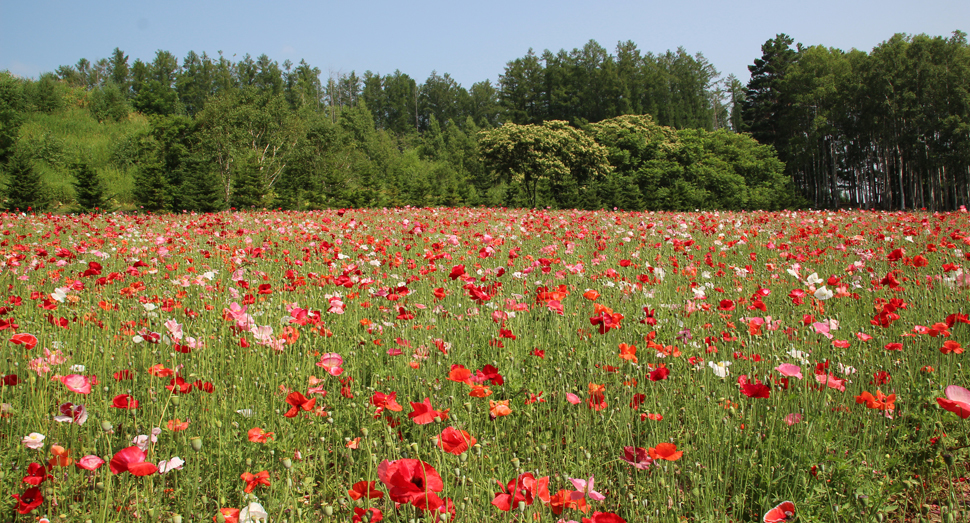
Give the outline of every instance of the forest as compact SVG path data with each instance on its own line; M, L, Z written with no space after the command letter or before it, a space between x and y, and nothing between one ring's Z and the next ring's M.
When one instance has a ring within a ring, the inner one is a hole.
M63 212L101 210L168 212L263 208L302 209L399 206L486 206L645 210L823 208L956 209L970 198L970 53L965 32L947 37L897 34L869 52L800 45L783 33L766 42L753 62L748 83L720 73L701 53L691 54L682 48L658 54L640 51L633 42L620 42L612 53L593 40L574 50L532 52L509 61L495 84L486 79L465 89L446 73L434 72L421 83L404 73L327 73L306 63L277 62L265 55L233 59L191 52L181 59L160 49L152 61L132 60L120 49L91 63L87 58L29 80L0 71L0 164L5 208Z

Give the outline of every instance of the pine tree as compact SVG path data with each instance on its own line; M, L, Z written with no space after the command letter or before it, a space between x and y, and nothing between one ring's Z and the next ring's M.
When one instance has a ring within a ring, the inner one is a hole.
M230 207L240 210L247 210L261 207L264 194L264 186L262 177L258 168L251 162L245 162L240 167L233 179L232 191L230 195L229 203Z
M25 211L45 211L50 203L50 193L39 172L35 170L33 164L25 154L17 153L8 161L7 170L8 184L5 191L5 209Z
M72 182L75 192L75 199L78 210L82 212L91 212L97 209L104 210L107 206L110 196L106 194L104 185L98 173L85 161L82 160L71 163L70 170L76 180Z
M226 207L222 192L221 181L217 173L207 166L205 162L193 160L186 162L182 177L181 194L182 209L190 211L195 211L208 213L221 211Z
M134 194L136 201L144 210L154 212L163 212L168 210L171 199L167 177L164 172L160 163L156 161L149 161L139 167L135 177L135 185Z

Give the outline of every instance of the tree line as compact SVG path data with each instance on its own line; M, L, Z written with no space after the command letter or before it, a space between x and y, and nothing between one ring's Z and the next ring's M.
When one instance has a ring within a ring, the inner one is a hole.
M661 54L642 53L633 42L620 42L612 54L594 41L571 51L533 53L509 61L495 85L486 79L466 89L446 74L433 73L422 83L397 70L390 74L323 72L305 63L277 62L264 55L239 59L190 52L181 60L161 49L150 62L132 61L120 49L93 63L84 59L31 80L0 72L0 157L7 208L48 201L85 210L95 204L156 211L418 205L486 205L645 209L740 208L788 206L951 209L966 203L970 184L967 110L970 60L965 34L957 32L951 38L897 35L869 53L796 45L784 34L766 42L746 85L732 76L723 78L701 53L690 55L683 48ZM496 155L495 144L535 140L535 151L558 151L555 165L570 165L569 155L581 150L558 140L566 134L605 148L608 166L590 171L554 168L533 158ZM84 121L97 121L93 134L106 133L98 154L82 139L67 139L59 129L79 129ZM105 190L105 172L112 176L112 191ZM510 157L526 163L516 166L505 163Z
M822 46L804 47L783 33L763 44L763 55L750 66L751 75L741 107L742 123L740 130L748 132L760 142L774 146L795 186L817 208L855 207L908 210L914 209L951 210L970 202L970 49L965 32L956 31L950 37L897 34L868 53L856 50L847 52Z

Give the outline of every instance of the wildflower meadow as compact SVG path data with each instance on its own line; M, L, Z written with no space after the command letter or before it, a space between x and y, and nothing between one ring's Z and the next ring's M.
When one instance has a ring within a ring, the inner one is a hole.
M0 512L6 522L292 522L758 522L970 521L970 375L967 368L970 221L966 213L801 212L644 213L491 209L391 209L156 215L0 215L2 386L0 390Z

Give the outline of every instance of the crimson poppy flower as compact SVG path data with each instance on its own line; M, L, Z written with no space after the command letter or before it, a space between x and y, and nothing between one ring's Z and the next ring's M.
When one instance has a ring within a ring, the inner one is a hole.
M383 520L383 514L379 509L375 508L364 509L359 507L354 507L354 515L352 519L352 523L362 523L365 519L369 523L376 523Z
M448 419L449 408L444 411L438 411L434 409L430 402L430 398L426 398L422 403L410 402L413 411L407 415L418 425L428 424L434 422L436 417L441 421Z
M287 396L285 400L287 404L291 405L291 407L283 416L290 418L297 416L297 415L301 409L307 411L312 410L315 405L316 399L317 398L307 399L302 393L294 391Z
M632 465L639 470L644 470L648 468L652 465L654 460L648 454L647 449L641 447L625 446L624 449L624 453L621 457L621 459Z
M399 503L413 503L417 500L434 497L440 501L434 493L443 491L443 482L439 474L431 465L416 459L400 459L393 461L384 460L378 467L378 477L389 489L388 494L392 501Z
M384 497L384 493L376 488L376 481L361 481L354 484L348 492L349 497L354 500L357 500L365 497L369 499L380 499Z
M677 451L677 448L675 444L666 442L659 444L655 447L648 449L648 453L653 460L663 459L669 461L678 461L682 456L684 451Z
M751 398L770 398L770 389L767 385L760 383L746 383L741 386L741 392L745 395Z
M252 492L259 485L271 486L269 478L269 474L267 470L264 470L254 475L248 472L244 472L240 477L247 484L243 491L248 494Z
M130 370L121 370L123 371L118 371L113 374L114 379L118 381L124 381L133 379L133 372Z
M498 373L498 369L490 364L486 364L481 370L476 371L476 381L480 383L489 382L494 385L504 385L504 379L502 375Z
M669 369L665 366L660 366L649 373L649 379L652 381L659 381L664 380L668 377L670 373Z
M37 486L26 489L22 495L14 494L11 496L18 501L17 512L22 515L28 513L39 507L43 503L44 498L39 488Z
M53 476L47 473L47 468L39 463L31 463L28 467L26 476L22 477L22 482L32 486L38 486L47 479L53 479Z
M477 443L477 439L472 436L467 432L453 427L447 427L442 431L440 435L435 437L434 441L436 445L446 452L456 455L466 452L469 448Z
M582 523L626 523L626 520L614 513L610 512L594 512L590 518L582 517Z
M146 457L146 453L137 446L132 446L121 450L114 455L109 463L109 467L112 473L116 475L126 471L136 476L146 476L156 473L158 469L154 464L145 461Z
M122 394L114 397L112 401L112 407L122 409L137 409L139 405L138 400L134 400L132 396L127 394Z

